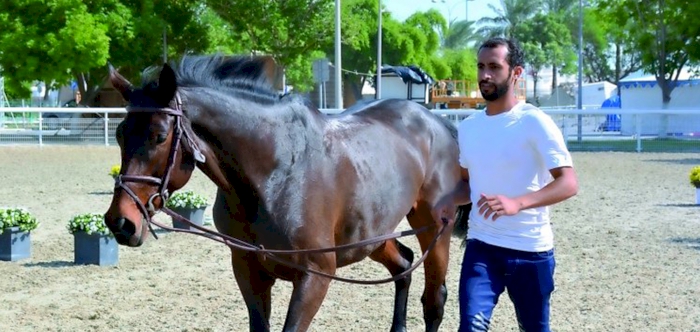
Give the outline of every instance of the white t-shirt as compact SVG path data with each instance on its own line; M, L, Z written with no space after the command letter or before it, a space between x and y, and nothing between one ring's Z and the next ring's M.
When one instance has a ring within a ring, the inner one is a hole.
M458 139L460 150L460 164L470 172L471 199L474 204L470 214L468 239L476 239L497 246L523 251L536 252L550 250L554 247L553 232L551 226L548 207L524 209L514 216L501 216L494 222L490 217L487 221L480 213L477 203L482 193L488 195L504 195L511 198L539 190L552 180L550 169L565 166L573 166L572 160L564 142L562 133L551 117L532 105L520 102L509 111L491 117L483 111L474 114L462 121L458 128Z

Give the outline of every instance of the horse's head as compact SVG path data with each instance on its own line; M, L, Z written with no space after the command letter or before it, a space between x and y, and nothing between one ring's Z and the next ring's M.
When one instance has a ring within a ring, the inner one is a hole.
M141 88L136 88L115 70L110 67L110 80L115 89L119 91L128 103L127 116L117 128L116 137L121 150L121 171L115 182L115 188L111 204L105 215L105 222L120 245L140 246L146 238L150 219L164 204L169 194L185 185L190 178L195 167L195 160L205 162L195 142L188 120L184 117L177 89L176 76L172 68L166 64L162 69L158 80L146 84Z

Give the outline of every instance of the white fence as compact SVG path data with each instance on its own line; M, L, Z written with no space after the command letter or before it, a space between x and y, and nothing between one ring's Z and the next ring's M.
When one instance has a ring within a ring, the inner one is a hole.
M597 109L543 109L552 117L562 130L570 149L574 151L613 151L700 152L700 109L638 110L601 108ZM0 108L0 145L35 144L41 145L54 144L93 144L112 145L116 144L114 133L117 126L127 112L122 108ZM433 113L448 117L455 123L478 110L452 109L433 109ZM323 109L323 113L340 113L341 109Z

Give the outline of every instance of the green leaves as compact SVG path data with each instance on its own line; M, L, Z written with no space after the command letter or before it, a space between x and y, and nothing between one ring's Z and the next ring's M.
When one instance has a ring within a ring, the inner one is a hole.
M334 0L250 0L246 1L228 0L205 0L206 5L223 20L230 29L231 35L234 39L241 41L243 49L256 53L272 55L279 64L286 69L288 75L296 78L300 84L297 89L302 90L310 84L312 75L310 70L312 59L309 54L316 50L320 50L332 40Z
M74 216L69 222L67 226L69 233L73 234L77 232L84 232L90 235L95 234L102 235L113 236L109 229L107 227L104 221L104 217L102 214L94 213L87 213Z
M166 206L169 208L194 208L192 209L203 208L208 205L207 201L204 197L197 194L192 191L185 191L183 192L177 192L172 195L167 201Z
M669 103L671 93L675 86L670 83L676 81L679 73L684 67L700 60L700 47L696 41L700 31L700 22L696 14L700 8L700 4L696 1L674 0L600 0L600 6L610 13L609 17L624 33L615 35L617 41L623 41L641 60L641 67L646 71L655 75L662 91L662 99L665 106Z
M13 227L18 227L22 231L28 232L37 228L39 224L36 218L29 213L26 209L20 208L0 208L0 234L2 234L4 230Z
M106 64L109 52L109 39L106 35L107 27L96 17L89 13L86 5L80 0L55 0L51 1L33 0L9 0L0 3L0 28L0 65L4 70L3 75L8 76L8 82L12 82L10 89L23 90L21 83L25 81L42 80L54 87L68 83L72 77L71 70L85 70L95 66Z

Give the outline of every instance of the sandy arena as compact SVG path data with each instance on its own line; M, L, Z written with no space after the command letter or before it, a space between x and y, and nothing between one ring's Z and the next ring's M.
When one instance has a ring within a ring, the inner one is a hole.
M119 147L5 146L0 148L0 206L26 207L41 221L40 227L32 233L32 257L28 260L0 263L0 331L248 331L247 312L231 272L228 248L213 241L187 234L161 233L159 241L150 237L141 248L120 247L118 267L78 266L73 265L73 239L66 229L67 222L74 214L106 211L111 198L113 180L107 173L112 165L119 163ZM695 191L687 181L690 167L700 164L696 154L573 153L580 180L580 195L552 208L557 248L556 290L553 296L552 326L555 331L700 331L700 207L694 205ZM387 331L391 324L394 283L375 286L360 286L333 281L324 303L312 324L311 331ZM448 301L441 331L456 331L458 326L457 286L462 252L459 240L454 238L448 280ZM414 272L409 303L409 331L424 331L420 298L423 289L423 268ZM292 285L279 280L273 291L272 331L281 330ZM369 260L339 270L341 276L365 279L376 279L390 276L382 266ZM518 331L509 298L504 294L492 320L492 331ZM199 172L185 188L204 194L213 202L215 186ZM419 254L417 242L411 237L402 241ZM169 218L162 213L156 218L169 222ZM211 207L204 218L211 219Z

